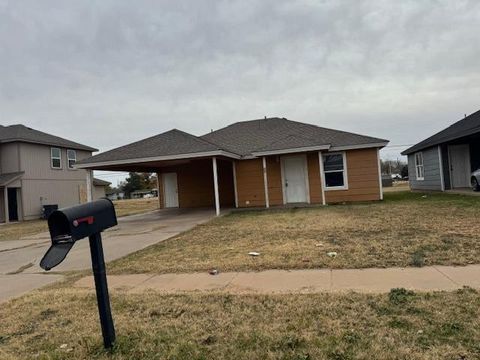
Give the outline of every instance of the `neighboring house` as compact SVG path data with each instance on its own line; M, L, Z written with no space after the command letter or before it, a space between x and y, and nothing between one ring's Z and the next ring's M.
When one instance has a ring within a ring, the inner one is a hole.
M113 201L118 200L123 200L125 197L125 193L119 190L115 190L112 192L107 193L107 198Z
M257 120L239 122L199 137L175 129L137 142L102 153L77 163L78 168L123 171L158 172L159 198L160 207L215 207L218 215L221 207L266 207L293 204L323 204L356 201L381 200L382 196L379 150L387 144L386 140L325 128L280 118L268 118Z
M470 188L470 176L472 172L480 167L480 111L477 111L452 125L406 150L401 154L408 155L409 176L410 186L412 190L428 190L441 191L466 188Z
M110 182L95 178L93 178L93 195L92 193L93 200L98 200L98 199L106 197L106 189L110 184L111 186L111 182Z
M97 151L97 149L32 129L22 125L0 126L0 222L36 219L41 218L43 205L57 205L61 207L77 204L87 200L87 176L88 172L84 170L78 170L74 166L77 161L90 157L93 151Z

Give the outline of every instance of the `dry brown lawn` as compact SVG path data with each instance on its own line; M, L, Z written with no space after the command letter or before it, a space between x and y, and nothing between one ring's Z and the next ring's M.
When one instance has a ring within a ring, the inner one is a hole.
M152 211L158 209L158 198L151 198L149 199L131 199L114 201L115 208L117 216L118 217L126 216L131 215Z
M466 196L435 194L427 195L403 192L387 194L385 202L299 209L239 212L212 221L171 239L114 262L110 266L110 273L159 273L204 271L214 268L224 271L245 271L270 269L323 268L351 268L419 266L436 264L453 265L464 265L480 262L479 220L480 212L480 198ZM247 254L252 251L260 252L260 256L252 257ZM337 252L335 259L326 255L330 252Z
M116 293L112 294L112 311L116 325L117 343L112 353L103 351L94 292L79 289L66 288L36 292L3 305L0 310L0 356L1 360L16 359L177 359L249 359L348 359L383 360L387 359L438 360L478 359L480 355L480 293L469 289L448 293L416 294L399 289L385 295L339 294L283 295L275 296L211 294L165 295L150 293L131 295Z
M0 226L0 241L9 240L17 240L30 235L34 235L43 232L48 231L48 226L46 221L42 220L31 220L33 221L28 221L16 223L2 224ZM115 201L114 203L116 211L118 217L137 214L152 211L158 208L158 199L152 198L154 199L138 199Z
M16 223L0 224L0 241L13 240L17 240L22 238L26 236L33 235L43 232L48 231L47 221L42 220L32 220L28 221Z

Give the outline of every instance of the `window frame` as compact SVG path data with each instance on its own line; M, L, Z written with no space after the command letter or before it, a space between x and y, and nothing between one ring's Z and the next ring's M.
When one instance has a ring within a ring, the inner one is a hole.
M62 149L57 147L51 147L50 150L50 163L51 169L57 170L61 170L63 169L62 164ZM58 157L54 157L53 154L54 149L59 151L59 155ZM59 165L58 167L54 166L53 161L54 160L59 160Z
M334 152L322 153L323 182L322 184L324 191L328 191L347 190L349 189L348 178L348 174L346 156L346 151L340 152ZM343 165L343 170L325 170L325 158L331 155L342 155ZM343 176L344 184L343 186L327 186L326 181L326 174L339 172L343 172Z
M73 160L75 162L74 165L76 164L77 160L77 154L76 150L72 149L67 149L66 152L66 157L67 169L70 170L78 170L74 167L70 167L70 161ZM73 159L70 159L69 156L69 151L73 152L75 154L75 158Z
M425 172L424 159L423 152L416 152L414 155L414 160L415 170L416 180L419 181L424 181L425 179ZM419 158L421 158L421 165L418 161ZM422 176L420 176L420 171L421 173ZM421 172L420 170L421 168Z

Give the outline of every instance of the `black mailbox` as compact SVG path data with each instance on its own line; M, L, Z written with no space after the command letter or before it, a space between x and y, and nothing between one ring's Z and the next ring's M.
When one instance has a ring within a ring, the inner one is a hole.
M108 199L101 199L96 201L85 204L54 211L48 218L48 223L52 244L40 262L40 266L44 269L48 271L62 262L77 240L89 237L89 242L92 262L92 266L95 283L102 332L105 348L111 348L115 340L115 332L111 313L102 243L101 232L118 224L113 203Z

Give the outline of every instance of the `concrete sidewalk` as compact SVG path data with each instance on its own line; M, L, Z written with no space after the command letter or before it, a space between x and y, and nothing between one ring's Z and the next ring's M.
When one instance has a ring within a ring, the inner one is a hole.
M137 293L149 290L170 293L197 291L223 291L231 293L250 293L267 294L331 292L354 291L366 293L387 293L393 288L401 287L417 291L454 290L467 286L474 288L480 288L480 264L463 267L438 266L419 268L400 268L352 270L330 270L326 269L316 270L271 270L259 272L233 272L211 275L206 273L153 275L149 274L121 275L114 275L108 276L109 287L113 290L131 293ZM85 277L75 283L76 287L94 289L92 277Z

